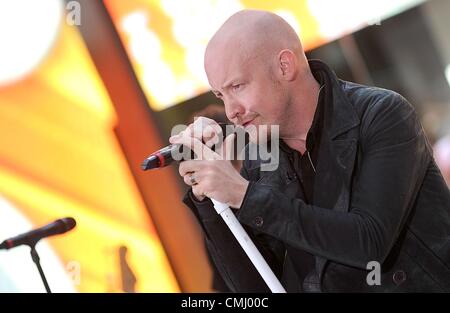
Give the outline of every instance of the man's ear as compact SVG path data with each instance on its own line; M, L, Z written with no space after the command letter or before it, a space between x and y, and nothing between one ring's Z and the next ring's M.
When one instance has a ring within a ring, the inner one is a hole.
M291 81L295 79L297 75L297 61L296 56L292 51L288 49L283 49L285 50L280 51L278 55L277 61L278 71L281 76L279 77L283 80Z

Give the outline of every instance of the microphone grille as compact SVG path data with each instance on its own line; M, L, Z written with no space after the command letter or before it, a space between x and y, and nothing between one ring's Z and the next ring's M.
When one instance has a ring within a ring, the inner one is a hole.
M76 222L74 218L70 217L66 217L59 220L63 223L64 227L64 232L66 232L72 229L76 226Z

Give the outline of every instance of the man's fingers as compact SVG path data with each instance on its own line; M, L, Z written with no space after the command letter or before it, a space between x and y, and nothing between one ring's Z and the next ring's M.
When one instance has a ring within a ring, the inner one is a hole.
M201 167L201 166L197 160L188 160L186 161L182 161L179 166L179 174L184 177L186 175L189 173L198 171Z
M190 149L194 152L199 160L215 160L219 159L219 155L213 151L205 145L198 139L197 138L181 136L181 137L174 139L172 143L176 143L181 144Z
M220 143L223 138L222 130L220 126L219 125L215 123L216 124L212 124L206 125L203 129L203 134L202 139L203 137L203 142L210 148L214 145Z
M217 154L224 160L232 160L234 157L234 142L236 135L233 133L226 137L222 145L220 145L217 149Z
M191 186L192 184L190 181L190 174L187 174L183 176L184 183L187 185Z
M175 143L175 142L177 139L182 137L185 136L189 137L190 136L190 132L189 128L186 128L186 129L182 131L177 134L172 136L169 139L169 141L171 144Z
M223 138L222 130L219 124L215 121L211 119L203 117L199 117L195 119L194 123L192 123L183 131L178 134L173 136L169 138L169 143L175 143L176 138L185 137L191 137L196 138L205 143L207 147L211 147L215 144L218 144Z
M198 174L196 173L188 173L182 177L186 185L193 186L198 184L199 180Z

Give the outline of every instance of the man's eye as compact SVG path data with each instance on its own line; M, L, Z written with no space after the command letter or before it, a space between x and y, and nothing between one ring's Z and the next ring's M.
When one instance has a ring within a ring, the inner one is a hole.
M239 90L242 86L242 84L234 84L236 85L232 85L232 89L235 90Z

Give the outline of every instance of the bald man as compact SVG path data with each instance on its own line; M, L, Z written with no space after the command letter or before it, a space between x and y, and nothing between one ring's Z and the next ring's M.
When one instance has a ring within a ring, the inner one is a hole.
M204 231L208 251L228 290L239 292L269 291L264 283L222 220L214 211L210 198L226 203L231 206L275 273L289 292L435 292L450 291L450 193L433 159L432 151L412 106L400 95L392 91L339 80L323 62L306 59L300 40L292 28L281 18L269 12L246 10L234 14L220 27L207 46L204 65L213 93L224 102L228 120L247 129L253 146L264 144L261 134L257 131L260 126L279 125L279 164L274 171L262 171L262 160L245 160L240 174L227 162L206 147L197 154L202 159L180 162L179 173L191 187L184 200L197 217ZM192 144L212 138L211 131L193 131L204 125L217 126L213 120L199 118L185 131L169 139L173 143L180 143L195 149ZM234 138L225 138L225 147Z

